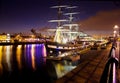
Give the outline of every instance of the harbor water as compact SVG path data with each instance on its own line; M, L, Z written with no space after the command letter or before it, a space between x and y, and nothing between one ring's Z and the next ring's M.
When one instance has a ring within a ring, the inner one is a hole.
M3 82L8 81L12 82L16 82L32 81L41 82L54 83L55 80L63 76L76 67L79 63L79 61L73 61L75 62L63 60L61 61L54 61L46 59L47 55L47 50L44 44L25 44L23 45L1 45L0 48L0 81Z

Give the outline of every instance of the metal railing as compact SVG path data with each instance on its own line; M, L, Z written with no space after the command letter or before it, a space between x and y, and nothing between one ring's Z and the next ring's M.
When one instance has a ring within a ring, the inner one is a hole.
M115 42L113 42L112 47L110 51L109 57L107 58L109 58L107 62L104 70L100 80L100 83L117 83L117 76L116 75L118 63L118 59L116 57L116 49L117 43Z

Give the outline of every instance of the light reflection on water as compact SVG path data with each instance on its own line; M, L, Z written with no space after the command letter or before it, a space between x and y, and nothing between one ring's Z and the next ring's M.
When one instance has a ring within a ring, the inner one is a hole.
M0 76L2 73L2 68L3 70L2 65L2 46L0 46Z
M0 73L1 79L7 79L7 77L11 79L13 79L15 78L19 80L19 77L22 80L26 79L33 80L33 79L38 80L42 81L43 80L48 82L46 83L52 83L52 79L53 80L57 79L61 77L70 71L74 68L75 68L78 63L74 63L69 61L70 62L63 60L65 61L56 62L48 60L47 61L45 57L47 56L46 53L47 52L44 44L28 44L24 45L14 45L0 46ZM31 77L32 79L30 79Z
M64 60L62 61L58 63L59 62L53 62L55 61L51 62L48 61L46 62L50 64L46 66L52 67L54 68L49 69L49 73L53 72L54 69L55 72L51 74L50 75L55 79L56 79L60 78L69 72L73 69L76 68L76 67L79 63L79 61L77 61L73 62Z
M8 67L8 71L9 71L13 70L11 68L11 60L10 62L11 58L11 51L10 46L6 46L5 48L6 54L5 53L7 66Z
M18 45L17 48L16 53L16 57L18 65L18 68L21 69L22 68L21 57L21 51L22 45Z

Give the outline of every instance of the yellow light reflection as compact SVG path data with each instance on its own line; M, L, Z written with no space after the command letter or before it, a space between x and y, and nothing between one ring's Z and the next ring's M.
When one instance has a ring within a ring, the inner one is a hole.
M35 66L35 55L34 57L35 51L35 47L34 49L35 45L33 43L32 47L31 52L32 63L32 67L34 71L36 69Z
M3 68L2 65L2 47L4 46L0 46L0 76L2 73Z
M22 68L21 59L21 51L22 45L18 45L17 47L16 56L18 64L18 68L21 69Z
M43 52L44 56L45 58L47 56L46 52L47 54L45 45L43 45L43 50L44 54Z
M10 46L6 46L6 61L8 65L8 70L11 71L11 60L10 62L11 58L10 59L11 56L10 51L11 53Z

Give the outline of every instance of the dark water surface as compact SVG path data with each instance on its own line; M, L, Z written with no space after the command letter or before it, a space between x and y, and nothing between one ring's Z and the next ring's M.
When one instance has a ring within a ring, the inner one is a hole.
M0 46L0 82L7 82L5 81L12 82L17 82L32 81L42 83L42 82L47 83L53 83L54 81L55 80L61 77L74 68L75 68L78 63L78 62L65 61L65 60L58 62L47 60L45 57L47 56L46 51L47 51L44 44L27 44L25 45L8 45Z

